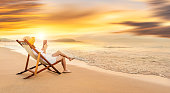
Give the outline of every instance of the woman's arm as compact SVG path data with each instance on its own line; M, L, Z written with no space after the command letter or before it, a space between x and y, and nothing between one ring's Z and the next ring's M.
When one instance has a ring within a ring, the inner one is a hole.
M41 50L44 51L42 52L46 54L46 49Z
M47 40L43 40L43 45L42 50L46 55L47 44Z
M40 50L44 51L42 52L46 54L47 47L45 46Z

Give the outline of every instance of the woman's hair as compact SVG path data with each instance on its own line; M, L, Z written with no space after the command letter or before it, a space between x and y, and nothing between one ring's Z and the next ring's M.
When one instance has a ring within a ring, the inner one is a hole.
M43 40L43 48L46 43L47 45L47 40Z

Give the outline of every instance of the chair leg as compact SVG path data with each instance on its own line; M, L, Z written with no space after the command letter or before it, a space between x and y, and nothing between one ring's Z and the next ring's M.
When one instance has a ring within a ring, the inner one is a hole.
M27 79L35 75L33 74L30 75L22 79Z
M28 54L27 60L25 68L26 71L28 66L30 55Z
M51 67L57 72L55 73L61 74L61 72L59 72L52 64Z
M51 66L48 66L38 71L37 70L37 74L49 68ZM27 79L35 75L36 74L32 74L28 76L22 79ZM61 74L57 69L53 72L60 74ZM55 69L55 68L56 67L52 68Z
M49 68L48 69L49 71L53 71ZM43 64L46 68L47 66Z
M25 70L16 74L17 75L27 72L29 70Z
M16 74L17 75L27 72L29 70L25 70ZM34 67L32 67L28 69L33 69L37 66L32 66ZM38 66L42 65L43 64L38 64Z
M37 74L47 69L51 71L56 73L61 74L53 65L57 64L56 63L54 64L50 64L52 65L47 66L43 64L38 64L38 66L43 65L46 67L42 69L38 71L37 70ZM27 79L35 75L36 74L32 74L28 76L22 79ZM17 73L17 75L27 72L29 70L24 70L24 71ZM28 69L33 69L37 67L35 66L34 66ZM55 71L53 71L48 67L52 67Z
M37 74L49 68L51 66L46 66L46 67L38 71L37 70ZM22 79L27 79L35 75L36 74L32 74L28 76Z
M37 70L37 74L49 68L50 67L47 67L42 69L38 71ZM27 79L35 75L36 74L32 74L28 76L22 79Z
M49 67L48 69L49 71L53 71L52 72L56 73L58 72L51 70ZM46 65L43 66L48 67Z
M40 58L40 51L38 54L36 67L35 70L34 74L36 75L37 74L38 66Z

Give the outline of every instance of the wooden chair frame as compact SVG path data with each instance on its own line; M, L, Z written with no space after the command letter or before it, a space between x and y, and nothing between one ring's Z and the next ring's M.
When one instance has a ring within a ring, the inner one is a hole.
M23 41L16 40L22 47L22 42L24 42L29 45L30 48L32 49L38 54L36 66L35 66L28 68L29 60L30 56L29 53L27 59L26 63L25 70L20 72L15 75L18 75L24 73L28 71L32 73L32 74L24 78L25 79L27 79L33 76L34 76L39 73L47 69L50 71L60 74L62 74L53 66L56 64L60 62L61 61L58 61L52 64L39 52L37 51L39 50L36 50L34 45L31 45L26 39ZM40 57L46 61L47 65L45 64L40 63L39 65L39 63ZM45 67L43 68L42 69L38 71L38 66L39 66L42 65ZM54 69L54 71L51 70L50 67ZM34 69L35 67L35 71L34 71L30 69Z

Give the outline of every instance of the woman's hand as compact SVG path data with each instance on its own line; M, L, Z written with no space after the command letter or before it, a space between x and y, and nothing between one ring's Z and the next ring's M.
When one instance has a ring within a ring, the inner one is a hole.
M47 46L47 44L45 44L42 49L45 54L46 54Z
M43 48L45 49L43 50L46 50L48 45L46 43Z

